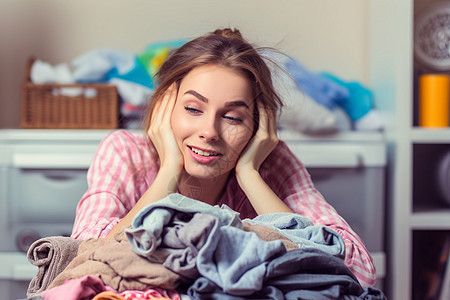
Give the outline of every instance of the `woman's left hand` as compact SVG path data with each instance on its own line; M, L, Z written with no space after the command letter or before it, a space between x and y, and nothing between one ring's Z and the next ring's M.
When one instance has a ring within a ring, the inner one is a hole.
M283 212L294 213L268 185L263 179L259 171L262 164L279 142L277 134L276 115L276 111L267 110L262 104L258 103L259 121L259 126L255 135L248 144L241 155L236 166L236 177L240 186L244 192L252 206L258 215L262 214Z
M269 110L264 107L262 103L258 102L257 107L259 115L259 126L255 136L251 139L238 160L236 167L236 171L237 175L241 174L246 171L254 170L258 171L264 161L277 145L279 141L277 134L276 111Z

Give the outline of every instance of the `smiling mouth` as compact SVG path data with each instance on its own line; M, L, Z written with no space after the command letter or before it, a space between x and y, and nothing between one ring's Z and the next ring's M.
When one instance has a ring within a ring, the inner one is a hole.
M191 146L187 146L191 149L191 151L198 155L204 156L205 157L220 156L221 154L217 152L212 152L198 149Z

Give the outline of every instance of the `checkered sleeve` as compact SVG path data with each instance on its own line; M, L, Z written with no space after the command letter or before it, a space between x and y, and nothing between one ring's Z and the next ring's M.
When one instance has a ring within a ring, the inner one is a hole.
M142 150L142 143L139 142L134 135L128 132L121 130L109 134L100 144L95 155L87 174L88 188L77 205L75 221L71 237L78 239L98 238L106 236L111 230L126 214L134 205L148 186L142 182L142 175L137 166L142 166L145 159L149 159Z

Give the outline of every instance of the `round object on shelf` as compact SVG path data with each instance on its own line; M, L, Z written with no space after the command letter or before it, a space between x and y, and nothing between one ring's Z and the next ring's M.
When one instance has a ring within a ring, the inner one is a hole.
M447 152L440 161L438 167L438 183L440 191L447 205L450 206L450 152Z
M446 1L444 2L438 2L431 5L416 17L414 32L414 50L417 60L426 67L438 71L450 71L450 1Z

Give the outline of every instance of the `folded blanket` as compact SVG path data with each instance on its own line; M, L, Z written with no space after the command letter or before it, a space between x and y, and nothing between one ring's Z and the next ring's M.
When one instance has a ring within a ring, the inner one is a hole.
M45 290L58 274L63 271L76 255L81 241L69 237L57 236L52 237L48 237L37 240L30 246L27 254L29 262L38 267L38 273L31 279L27 292L27 297L32 297Z

